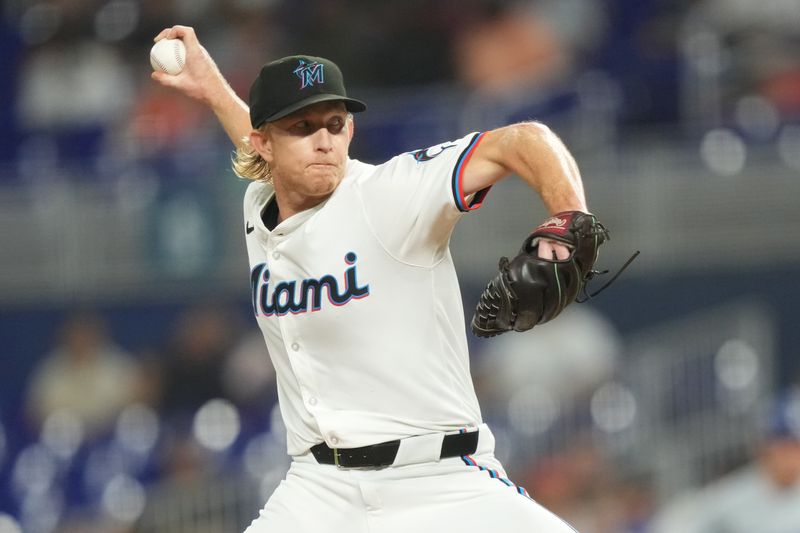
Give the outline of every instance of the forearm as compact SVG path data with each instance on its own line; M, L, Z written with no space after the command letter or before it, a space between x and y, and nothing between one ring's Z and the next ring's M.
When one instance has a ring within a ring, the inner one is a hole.
M502 163L509 173L513 173L519 176L539 194L544 204L551 213L576 210L588 212L582 180L575 160L561 140L548 127L535 123L525 123L511 126L504 132L506 148Z

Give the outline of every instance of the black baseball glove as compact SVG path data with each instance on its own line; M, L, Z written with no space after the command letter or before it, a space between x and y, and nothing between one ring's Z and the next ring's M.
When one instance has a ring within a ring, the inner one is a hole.
M526 331L538 324L546 323L560 314L567 305L576 300L588 281L597 273L593 268L598 255L598 247L609 238L608 232L596 219L594 215L576 211L557 213L541 224L526 238L518 255L509 261L506 257L501 258L499 265L499 274L491 280L481 296L471 323L472 332L479 337L491 337L510 330ZM541 239L550 239L566 244L571 250L570 256L563 260L538 258L538 244Z

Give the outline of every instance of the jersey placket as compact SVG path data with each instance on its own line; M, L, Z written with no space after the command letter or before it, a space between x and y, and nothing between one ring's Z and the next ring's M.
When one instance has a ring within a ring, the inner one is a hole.
M284 350L300 390L303 406L316 421L318 412L321 407L316 387L313 380L313 373L309 362L312 355L308 351L303 341L303 337L298 327L298 317L290 313L273 315L272 319L276 320L281 334ZM279 233L273 232L267 242L266 249L271 270L271 278L276 285L282 281L296 279L298 268L294 265L291 257L284 254L281 244L291 237L282 229ZM331 442L337 439L333 436Z

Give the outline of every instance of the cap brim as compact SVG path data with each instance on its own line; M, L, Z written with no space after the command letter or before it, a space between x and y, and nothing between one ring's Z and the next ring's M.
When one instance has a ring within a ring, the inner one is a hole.
M342 101L349 112L361 112L366 110L366 104L358 100L333 94L317 94L297 102L264 119L261 124L278 120L287 116L307 106L326 101Z

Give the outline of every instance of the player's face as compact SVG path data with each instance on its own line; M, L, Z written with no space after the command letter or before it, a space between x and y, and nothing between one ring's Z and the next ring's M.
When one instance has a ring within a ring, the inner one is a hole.
M340 183L345 171L349 145L352 135L352 120L342 102L324 102L309 106L270 124L266 129L262 155L270 165L276 189L299 198L305 198L312 205L330 195Z

